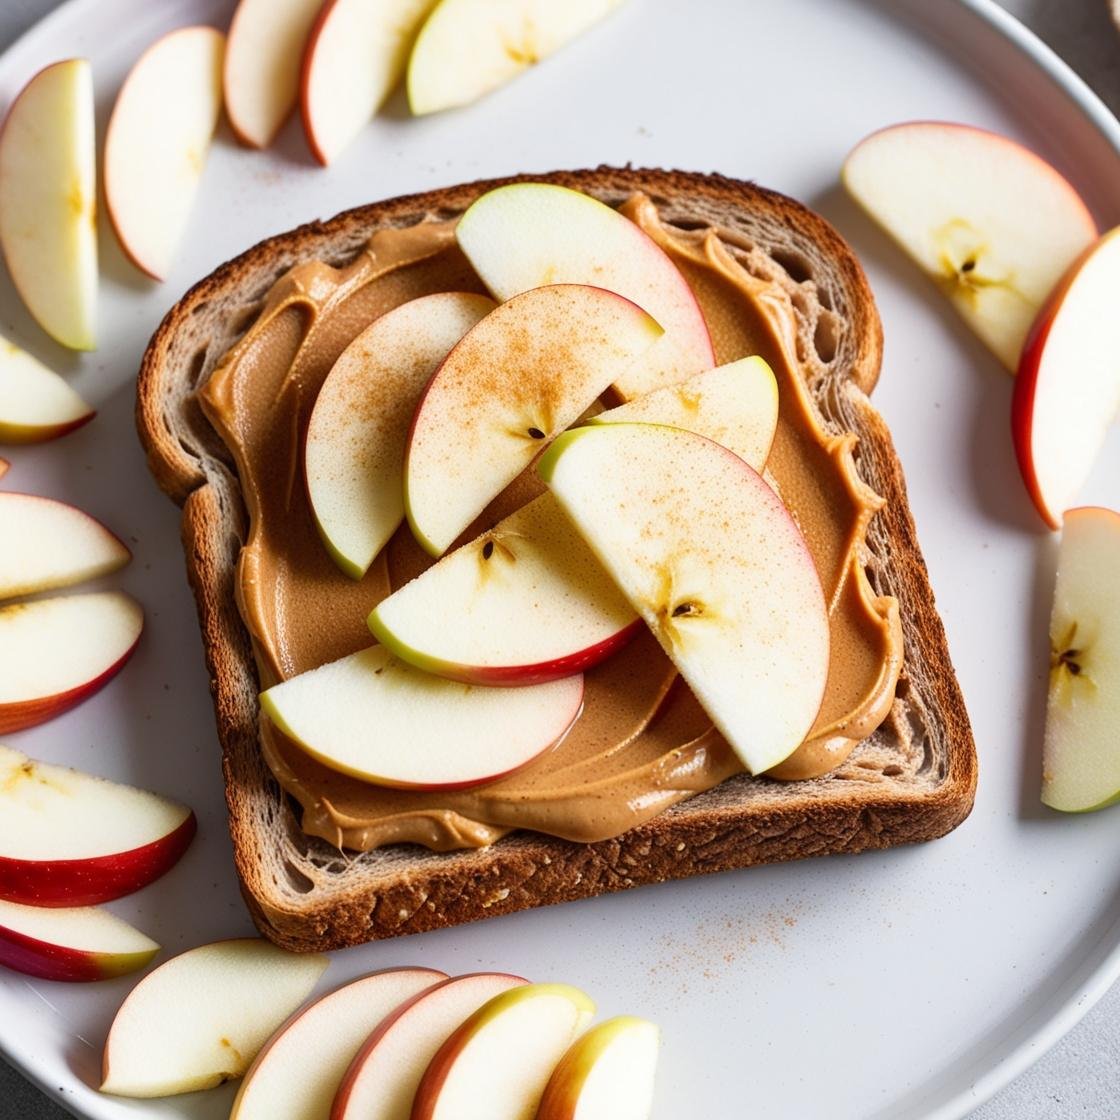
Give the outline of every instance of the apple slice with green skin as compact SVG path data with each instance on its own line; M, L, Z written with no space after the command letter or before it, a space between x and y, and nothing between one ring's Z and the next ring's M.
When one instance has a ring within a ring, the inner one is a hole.
M552 680L593 667L627 642L639 624L636 613L550 494L542 495L497 524L493 529L442 558L437 564L381 602L368 617L371 632L383 646L418 668L452 680L492 685L522 685ZM759 471L765 464L777 425L778 387L768 364L752 357L706 372L594 417L595 424L641 419L678 426L721 442Z
M158 944L112 914L96 908L48 909L0 900L0 965L31 976L54 981L96 981L116 977L144 968L160 949Z
M820 581L804 538L777 495L751 467L726 449L689 431L649 424L604 424L575 429L558 438L537 467L554 496L654 635L749 772L759 774L785 759L803 740L819 712L830 662L828 615Z
M418 403L432 375L458 341L496 306L488 297L472 293L449 292L420 297L381 315L347 347L330 371L319 392L307 429L304 460L309 500L322 539L335 562L351 578L360 579L404 518L403 465L409 429Z
M330 1112L330 1120L410 1120L412 1104L422 1076L441 1045L470 1016L493 997L529 982L519 977L495 972L453 977L422 992L387 1016L374 1030L354 1058L341 1081Z
M416 541L433 556L440 556L488 503L522 472L548 443L578 418L611 383L618 369L629 365L661 336L659 324L630 300L601 288L574 283L533 288L496 308L463 337L430 380L414 416L408 440L404 472L405 512Z
M1056 810L1080 812L1103 808L1120 800L1120 750L1116 741L1120 721L1120 587L1115 576L1120 569L1120 513L1097 507L1083 507L1066 512L1058 560L1058 571L1050 625L1051 662L1043 754L1042 802Z
M606 1021L591 1029L573 1043L555 1069L542 1098L535 1120L648 1120L653 1108L654 1088L660 1033L655 1024L630 1016L621 1016Z
M426 968L400 968L373 973L333 991L296 1013L264 1046L245 1075L230 1113L230 1120L327 1120L336 1091L351 1061L371 1032L400 1006L448 978L446 973Z
M0 746L0 898L39 907L88 906L129 894L168 872L190 845L197 827L194 813L185 806L155 794L78 771L39 762L5 746Z
M964 320L1009 371L1015 372L1026 335L1039 308L1068 267L1097 237L1096 223L1073 187L1046 161L1006 137L967 125L925 121L899 124L875 132L859 143L848 156L841 175L848 192L938 285Z
M1114 357L1120 345L1120 327L1113 310L1120 287L1120 227L1103 237L1075 263L1041 310L1024 347L1012 403L1012 435L1022 478L1038 511L1051 528L1060 528L1062 512L1073 504L1105 440L1110 425L1120 410L1120 366Z
M626 400L682 380L717 364L704 314L683 275L668 256L642 229L606 204L578 191L552 184L524 183L499 187L484 194L465 211L456 228L457 240L483 282L500 301L545 284L568 283L594 284L618 293L649 312L664 330L664 336L637 361L615 371L614 389Z
M368 123L403 75L417 32L435 0L326 0L307 40L301 75L301 110L305 133L313 155L323 166L330 164Z
M122 249L135 265L157 281L167 278L186 230L222 104L222 72L226 36L212 27L194 26L174 30L149 47L133 67L118 94L107 129L104 150L104 187L107 212Z
M557 743L569 729L582 708L583 682L582 675L518 689L497 689L448 681L414 668L380 647L372 647L278 684L261 694L261 710L286 735L325 766L379 785L419 789L462 788L492 780L515 771Z
M56 716L93 694L122 668L136 647L143 625L143 612L137 603L122 592L105 592L36 600L0 606L0 734L34 726Z
M41 442L59 437L83 425L93 418L95 411L58 375L15 344L0 336L0 443L23 444Z
M132 559L129 549L96 519L65 503L38 496L4 492L0 497L0 539L6 543L0 554L0 600L67 586L97 578L120 569Z
M329 962L322 954L291 954L260 938L243 938L216 942L191 949L169 960L143 978L121 1004L112 1024L104 1047L102 1093L139 1098L169 1096L209 1088L243 1075L269 1038L305 1000Z
M96 219L96 167L93 82L88 60L74 59L50 65L34 76L12 104L0 135L0 241L15 288L40 326L59 343L76 350L95 349L98 282Z
M226 112L234 133L243 144L259 149L268 147L298 101L302 57L311 28L322 7L322 0L240 0L230 25L223 69L223 90Z
M497 4L482 0L441 0L422 27L409 61L407 83L410 108L414 114L420 115L472 103L547 57L611 13L623 0L566 0L565 4L544 0L518 0Z
M532 1120L550 1075L569 1045L594 1014L594 1003L582 992L565 984L529 984L498 994L465 1020L444 1042L425 1071L415 1096L410 1120Z

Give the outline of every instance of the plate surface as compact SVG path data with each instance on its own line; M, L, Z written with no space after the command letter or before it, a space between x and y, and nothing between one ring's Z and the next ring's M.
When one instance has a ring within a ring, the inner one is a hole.
M634 0L595 33L476 107L413 121L399 96L329 172L312 165L295 122L269 155L238 150L224 126L211 156L187 243L172 277L159 287L138 276L103 229L102 349L79 359L46 343L0 274L0 329L64 371L102 410L96 422L60 443L6 452L14 466L4 485L63 498L90 510L131 541L136 560L117 581L144 602L149 626L138 654L114 685L62 719L5 740L25 752L175 795L198 810L201 834L182 864L161 882L110 907L175 952L214 938L251 932L231 870L212 711L177 534L178 513L150 481L132 427L132 381L143 345L165 309L193 280L261 237L365 201L484 176L606 163L708 169L761 182L802 199L831 218L863 258L879 301L886 332L885 368L875 399L891 425L907 475L912 506L981 754L981 781L974 815L949 838L922 847L753 870L647 889L335 954L324 989L374 968L415 962L458 972L492 968L580 984L607 1015L628 1011L657 1020L665 1032L656 1117L764 1115L775 1120L945 1120L965 1114L1051 1044L1120 973L1120 839L1115 812L1063 819L1042 810L1037 795L1054 543L1043 534L1018 478L1007 429L1011 383L916 273L839 191L836 174L847 150L867 132L897 119L942 118L974 122L1021 138L1056 163L1085 195L1104 227L1120 221L1120 128L1075 77L988 0L931 5L915 0L793 0L771 5ZM131 980L69 987L0 975L0 1049L68 1108L90 1118L227 1116L232 1088L152 1104L105 1099L95 1092L104 1033ZM228 23L229 0L71 0L0 58L0 107L41 64L80 53L94 60L101 130L128 65L163 30L193 22ZM1120 440L1116 431L1083 496L1085 501L1120 506Z

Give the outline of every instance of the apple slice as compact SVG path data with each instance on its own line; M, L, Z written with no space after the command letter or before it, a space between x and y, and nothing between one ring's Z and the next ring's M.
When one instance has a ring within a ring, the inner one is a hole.
M548 442L577 419L613 381L616 374L657 341L662 328L633 302L605 289L575 284L543 286L519 295L495 309L462 338L432 378L415 413L405 458L404 495L406 515L417 542L435 557L442 553L498 493L527 467Z
M446 973L424 968L401 968L378 972L343 986L295 1014L264 1046L245 1075L230 1113L230 1120L327 1120L331 1103L350 1062L371 1032L389 1015L422 992L447 979Z
M501 301L548 283L591 283L618 293L645 309L664 328L664 336L635 363L616 371L615 389L627 400L715 366L716 359L704 316L685 278L664 251L643 230L610 207L581 192L552 184L522 183L496 188L479 197L464 213L455 230L459 244L490 291Z
M93 418L95 412L62 378L19 347L0 336L0 443L36 443L59 437L83 425Z
M425 1072L416 1091L410 1120L463 1120L484 1117L488 1120L524 1120L535 1116L538 1103L553 1069L571 1042L594 1014L595 1006L583 992L564 984L525 984L495 996L462 1023L439 1048Z
M191 949L169 960L142 979L122 1003L111 1025L104 1049L102 1092L137 1098L168 1096L209 1088L243 1075L269 1038L307 996L327 966L328 958L318 954L292 954L256 937L221 941Z
M123 667L135 648L144 622L140 606L123 593L108 592L37 600L0 606L0 734L34 726L63 712L95 692Z
M1104 442L1109 426L1120 411L1120 367L1115 356L1120 344L1120 327L1115 314L1116 293L1120 290L1120 231L1119 227L1102 238L1075 263L1042 309L1025 344L1012 403L1012 435L1023 480L1041 516L1053 528L1060 528L1062 511L1072 505Z
M7 460L0 458L0 480L4 477L9 469L10 465Z
M579 1038L568 1050L554 1071L541 1100L535 1120L648 1120L652 1112L656 1068L660 1037L658 1028L650 1022L630 1016L621 1016L603 1022Z
M34 76L12 104L0 135L0 242L15 286L36 321L58 342L75 350L95 349L98 280L96 220L96 166L93 85L89 61L76 58L50 65Z
M435 0L326 0L310 34L304 56L301 83L301 108L305 132L314 157L325 166L331 163L371 119L401 78L417 32Z
M529 983L519 977L494 972L454 977L425 990L387 1016L367 1039L351 1063L340 1084L330 1114L331 1120L410 1120L411 1109L421 1078L443 1042L471 1015L497 995Z
M320 389L308 426L305 445L305 474L310 502L320 534L333 559L347 575L359 580L404 518L403 465L409 427L426 384L455 344L496 306L488 297L472 293L448 292L419 297L380 316L348 346L336 362Z
M268 147L297 103L302 59L311 27L323 5L322 0L240 0L230 25L223 69L223 89L225 106L232 129L242 143L259 150Z
M113 899L139 889L168 871L187 849L196 831L196 817L189 808L158 795L73 770L38 762L8 747L0 746L0 898L38 906L85 906Z
M122 975L145 967L160 949L159 945L117 917L96 908L48 909L0 900L0 965L39 978L58 981L97 981Z
M841 174L847 190L924 271L933 277L960 315L1010 372L1016 371L1025 337L1037 310L1074 259L1097 238L1097 224L1072 186L1044 160L1007 138L972 126L937 122L909 122L883 129L862 140L848 156Z
M501 689L455 683L428 674L395 658L383 647L373 647L287 680L260 694L261 709L283 733L327 767L377 784L410 788L461 788L496 779L519 768L560 741L580 713L583 695L582 675L518 689Z
M623 0L581 0L556 3L545 0L512 0L499 4L476 0L441 0L424 24L409 60L407 84L411 111L418 115L472 103L541 61L611 13Z
M104 150L104 184L106 209L123 251L137 267L158 281L167 277L188 222L222 104L222 70L226 36L210 26L194 26L174 30L151 45L133 67L120 90L108 124Z
M575 429L559 437L537 468L562 507L671 658L705 710L751 774L764 772L784 759L803 741L821 707L829 665L829 623L821 583L803 536L776 494L751 467L726 449L691 432L649 424L605 424Z
M97 578L117 570L129 562L131 554L126 546L97 520L67 504L38 496L4 492L0 497L0 539L6 543L0 553L0 600L66 586Z
M1115 575L1120 569L1120 512L1086 506L1066 512L1058 561L1058 573L1050 623L1051 663L1043 755L1042 802L1055 809L1074 813L1102 808L1120 800L1120 754L1117 750L1117 729L1120 725L1120 586Z

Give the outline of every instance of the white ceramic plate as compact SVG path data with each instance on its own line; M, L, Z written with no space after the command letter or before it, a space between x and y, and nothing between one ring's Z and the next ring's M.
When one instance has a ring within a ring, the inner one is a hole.
M175 952L207 940L251 931L231 870L212 713L177 534L178 513L150 481L132 427L132 380L145 341L168 305L192 280L263 236L368 200L483 176L605 163L683 167L754 179L806 200L834 221L863 257L879 300L887 336L884 374L875 398L891 425L907 472L911 501L981 753L980 793L971 820L946 839L920 847L774 867L657 887L335 954L326 986L381 966L419 962L456 972L494 968L583 985L606 1013L635 1012L665 1028L657 1117L874 1120L961 1117L1056 1040L1120 971L1120 819L1115 812L1061 819L1036 801L1053 553L1018 479L1007 430L1011 383L908 264L841 195L836 174L849 147L876 126L913 117L970 121L1019 136L1061 166L1108 226L1120 220L1120 135L1115 121L1069 71L989 0L931 4L915 0L785 0L781 4L633 0L603 28L479 106L429 119L410 120L399 96L330 172L312 165L294 122L267 156L238 149L223 130L211 158L187 244L171 280L159 287L139 277L105 235L101 350L80 360L51 346L23 312L5 275L0 277L0 328L65 370L102 411L96 423L60 443L14 451L7 485L80 503L131 540L136 560L118 581L144 601L149 624L140 652L115 683L75 712L7 741L29 753L171 793L197 808L202 832L184 862L163 881L111 907ZM135 1105L94 1092L104 1032L131 981L69 986L0 976L0 1045L9 1058L79 1115L113 1120L134 1116L224 1117L232 1090ZM78 53L94 59L101 128L127 66L160 31L194 21L227 22L230 0L71 0L0 59L0 106L41 64ZM1084 499L1120 505L1120 439L1115 431Z

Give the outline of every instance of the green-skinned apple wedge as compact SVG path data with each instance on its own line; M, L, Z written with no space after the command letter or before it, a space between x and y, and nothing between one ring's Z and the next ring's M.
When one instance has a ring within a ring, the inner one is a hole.
M15 344L0 336L0 443L19 444L37 443L60 437L90 421L96 413L62 378Z

